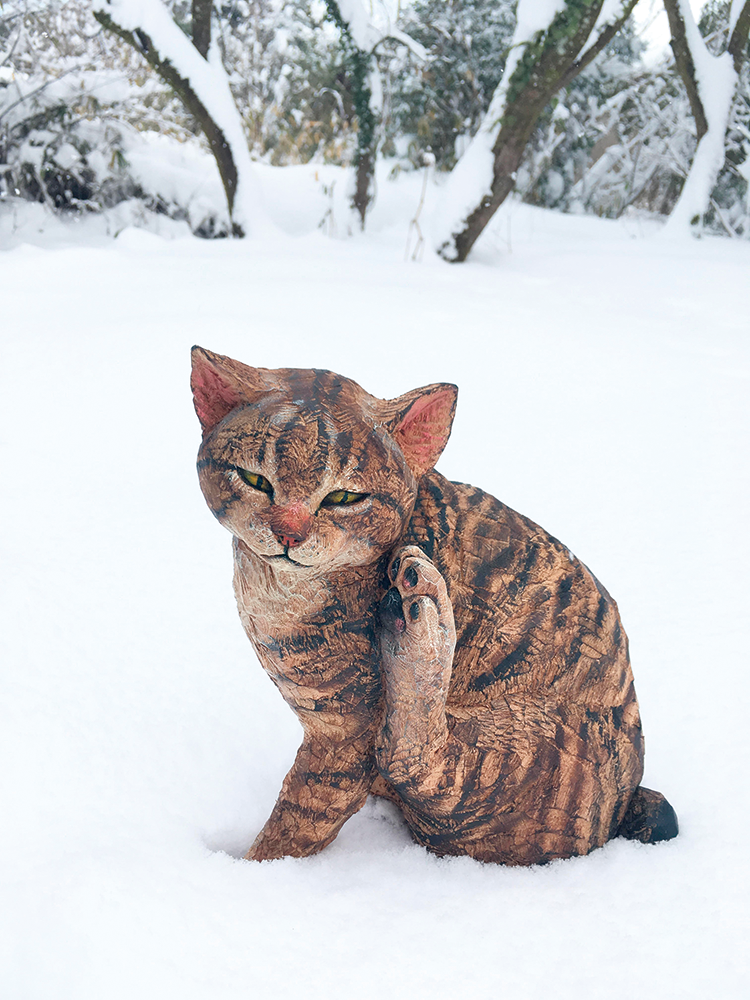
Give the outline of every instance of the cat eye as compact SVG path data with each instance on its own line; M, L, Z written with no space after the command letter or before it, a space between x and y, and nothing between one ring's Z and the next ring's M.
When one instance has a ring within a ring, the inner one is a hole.
M351 504L358 502L366 498L368 494L355 492L344 490L339 490L329 493L323 500L321 506L335 506Z
M252 473L241 468L237 468L237 472L246 483L255 489L268 494L273 494L273 488L270 482L262 475Z

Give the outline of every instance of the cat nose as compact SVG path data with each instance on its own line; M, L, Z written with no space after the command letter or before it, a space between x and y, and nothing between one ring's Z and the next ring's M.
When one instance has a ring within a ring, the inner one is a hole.
M274 532L275 536L282 546L292 548L298 546L304 539L278 533Z
M271 515L270 527L275 537L282 546L293 548L304 542L309 535L313 525L313 519L308 509L302 503L298 502L284 506L274 506Z

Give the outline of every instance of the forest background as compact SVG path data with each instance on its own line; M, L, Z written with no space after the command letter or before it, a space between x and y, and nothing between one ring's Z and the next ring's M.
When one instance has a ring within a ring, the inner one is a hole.
M394 178L406 171L421 171L440 184L453 172L482 128L495 144L495 183L499 172L497 124L523 118L517 160L506 167L508 189L527 204L611 218L640 214L664 219L673 214L705 131L722 152L687 222L695 229L736 237L750 236L750 74L746 57L750 3L710 0L699 10L696 33L688 0L666 0L673 49L649 50L643 36L662 4L616 0L378 0L337 3L320 0L168 0L4 0L0 8L0 204L34 201L67 218L127 205L134 221L155 213L188 222L194 234L211 238L252 229L254 209L232 215L227 173L248 171L245 158L269 165L333 164L346 169L351 216L339 221L338 233L364 228L377 196L376 178ZM168 40L157 45L139 25L165 9L215 75L199 87ZM209 106L218 82L230 89L247 148L223 165L230 128L212 136L212 111L202 120L189 84ZM198 182L190 183L191 153L214 150L230 205L194 196ZM567 63L546 88L522 80L522 73L543 75L546 46L563 52ZM485 193L481 181L464 170L464 217ZM598 10L593 31L570 44L571 25L591 8ZM330 226L330 205L320 216L320 227ZM733 42L734 72L726 73ZM460 250L443 253L449 259L461 259ZM330 175L319 183L327 196ZM616 24L607 38L601 29Z

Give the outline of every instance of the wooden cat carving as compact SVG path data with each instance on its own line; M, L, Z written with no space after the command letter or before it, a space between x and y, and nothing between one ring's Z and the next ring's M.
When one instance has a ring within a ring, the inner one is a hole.
M371 792L397 802L415 839L435 853L524 866L587 853L618 834L648 842L676 836L677 818L663 795L640 787L644 746L625 637L614 601L584 565L544 530L477 488L449 481L433 469L450 434L457 389L438 383L386 402L372 397L352 381L327 371L253 368L197 347L193 349L192 389L203 436L198 463L200 483L211 512L233 534L235 591L242 624L268 674L301 721L305 736L270 817L246 856L255 860L311 855L328 845Z

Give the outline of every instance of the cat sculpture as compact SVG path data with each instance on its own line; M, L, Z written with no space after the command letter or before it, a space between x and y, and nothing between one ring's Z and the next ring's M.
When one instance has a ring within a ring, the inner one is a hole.
M302 724L303 740L271 815L246 855L251 861L311 855L327 846L372 793L396 802L415 840L437 855L465 855L483 861L526 866L585 854L618 835L651 843L677 835L677 818L664 796L639 785L643 769L643 740L626 639L614 600L581 561L543 529L476 487L449 481L434 469L451 431L457 392L452 384L433 384L390 400L378 400L349 379L327 371L254 368L196 346L192 353L192 391L203 434L198 459L199 482L211 512L233 536L234 588L241 621L262 665Z

